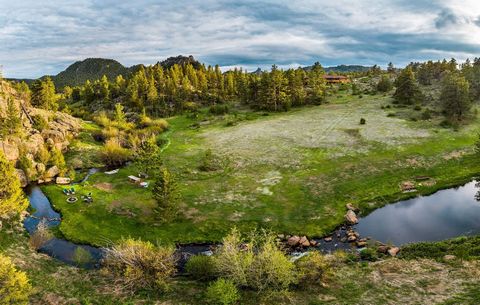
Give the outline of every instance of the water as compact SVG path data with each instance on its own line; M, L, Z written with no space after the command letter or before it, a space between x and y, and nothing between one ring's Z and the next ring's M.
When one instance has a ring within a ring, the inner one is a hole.
M94 247L87 245L82 245L58 238L52 238L39 249L39 252L44 253L61 261L71 265L77 265L86 268L96 268L103 256L103 251L99 248ZM24 226L29 234L33 234L35 232L40 221L45 221L50 228L60 225L61 215L55 211L53 209L48 199L38 186L30 186L25 190L27 194L31 206L35 211L32 215L26 218L24 222ZM83 249L83 253L88 253L89 258L88 261L80 261L75 258L76 253L79 253L79 248Z
M476 200L479 189L476 182L472 181L460 187L442 190L428 196L422 196L388 205L373 212L364 218L361 218L356 228L361 236L368 236L374 239L385 243L390 242L396 245L426 241L438 241L459 236L480 234L480 202Z

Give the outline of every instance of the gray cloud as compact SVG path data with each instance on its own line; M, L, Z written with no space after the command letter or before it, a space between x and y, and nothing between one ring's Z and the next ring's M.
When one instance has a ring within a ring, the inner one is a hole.
M191 54L208 64L218 64L225 67L242 66L250 70L260 67L267 68L274 63L284 67L307 65L319 60L323 65L350 64L383 64L392 61L399 66L413 60L434 59L453 56L461 58L472 57L480 52L480 36L463 27L473 23L480 13L478 6L476 15L467 17L440 2L435 4L425 0L417 1L398 0L321 2L312 0L273 1L269 0L254 1L204 0L179 1L155 0L120 1L116 0L47 1L24 0L13 3L9 0L0 0L0 62L3 66L4 74L9 77L36 77L46 74L56 74L74 61L90 57L104 57L116 59L126 65L141 63L150 64L167 57L182 54ZM475 22L480 25L480 18Z
M459 22L459 18L450 10L445 9L444 11L443 9L435 20L435 26L440 29L448 26L458 24Z
M478 16L476 20L474 22L479 28L480 26L480 16Z

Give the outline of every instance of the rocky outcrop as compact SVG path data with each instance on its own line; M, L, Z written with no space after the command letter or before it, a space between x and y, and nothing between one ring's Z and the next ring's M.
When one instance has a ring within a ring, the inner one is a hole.
M18 160L23 156L27 157L33 166L21 174L22 184L25 184L25 179L37 179L37 177L42 177L46 170L45 165L37 162L36 158L40 148L44 147L49 149L56 148L60 150L65 151L70 143L71 139L75 137L81 129L81 120L73 117L65 113L49 111L32 107L15 90L8 82L0 80L0 122L6 114L7 100L12 99L20 113L21 122L23 126L21 136L5 136L2 140L0 137L0 150L5 154L6 158L19 166ZM47 124L40 130L32 122L36 117L41 117ZM58 173L58 169L52 169L50 168L45 181L52 180Z
M57 177L56 180L56 184L64 185L69 184L70 184L71 180L70 178L66 177Z
M56 177L60 172L59 168L57 166L53 166L46 170L46 171L44 175L45 179L50 179Z

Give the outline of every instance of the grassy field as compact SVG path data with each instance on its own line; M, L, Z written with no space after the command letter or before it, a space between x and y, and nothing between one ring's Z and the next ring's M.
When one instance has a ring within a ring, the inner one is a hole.
M196 242L219 241L234 225L244 232L257 227L269 228L276 232L291 234L305 234L311 237L324 235L343 222L346 203L350 202L360 207L363 214L390 202L411 196L400 192L399 184L418 176L430 176L435 182L418 187L419 193L430 193L438 189L462 183L479 173L480 164L472 149L480 125L477 120L458 130L439 127L440 118L427 121L415 120L421 115L419 110L392 107L390 97L380 95L359 97L340 93L327 104L264 116L260 113L241 112L223 117L214 117L201 114L199 119L180 116L169 120L171 129L160 137L168 138L168 145L163 152L165 164L174 172L179 182L182 199L180 220L167 224L155 224L151 210L153 203L149 190L139 188L127 182L127 176L138 173L134 166L125 167L116 175L109 176L102 173L93 174L87 185L77 187L80 193L92 192L95 202L89 206L83 203L67 204L59 186L51 185L43 188L64 218L60 230L68 239L100 245L117 240L123 236L132 236L164 242ZM204 172L199 169L207 149L211 149L220 167L217 171ZM367 120L365 125L358 124L361 118Z

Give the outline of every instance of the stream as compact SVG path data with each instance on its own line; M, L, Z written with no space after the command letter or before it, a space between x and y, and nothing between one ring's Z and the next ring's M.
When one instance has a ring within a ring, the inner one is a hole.
M462 186L443 190L427 196L421 196L387 205L374 211L365 217L360 219L358 224L352 228L362 236L368 237L376 241L398 245L423 241L436 241L466 235L480 234L480 203L476 199L479 188L475 180ZM91 259L79 266L86 268L98 268L104 255L102 248L79 244L55 237L42 246L39 251L70 265L79 265L75 256L79 247L88 252ZM40 221L44 220L50 228L59 226L61 221L61 215L53 209L48 199L44 194L39 186L28 186L25 190L34 213L25 219L24 225L29 234L34 233ZM323 252L327 253L340 249L355 249L354 244L343 242L348 228L342 227L331 235L332 240L316 239L318 244L315 248ZM211 254L211 249L215 244L193 244L177 246L180 268L182 268L189 256L197 254ZM91 169L82 181L83 182L99 170ZM290 253L295 257L302 256L303 251Z

